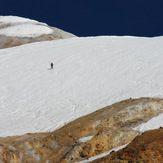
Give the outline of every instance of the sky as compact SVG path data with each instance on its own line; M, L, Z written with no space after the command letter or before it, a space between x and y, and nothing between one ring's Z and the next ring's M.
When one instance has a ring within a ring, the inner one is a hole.
M163 0L45 0L13 0L15 1L7 0L1 0L0 8L0 15L4 16L8 15L19 16L32 19L46 23L51 26L61 29L74 34L81 37L84 36L117 35L120 36L122 35L143 36L149 37L158 36L163 36L163 23L162 19L163 13Z

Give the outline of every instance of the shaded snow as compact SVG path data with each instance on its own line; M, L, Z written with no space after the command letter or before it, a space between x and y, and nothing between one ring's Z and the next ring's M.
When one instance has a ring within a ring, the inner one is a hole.
M29 44L18 47L0 50L0 117L1 121L0 130L0 136L18 135L33 132L41 132L52 131L79 117L83 116L103 107L128 98L151 97L163 97L163 89L162 85L163 77L163 68L162 64L163 58L163 37L149 38L125 37L92 37L88 38L75 38L63 40L51 41ZM54 69L50 71L50 63L54 62Z

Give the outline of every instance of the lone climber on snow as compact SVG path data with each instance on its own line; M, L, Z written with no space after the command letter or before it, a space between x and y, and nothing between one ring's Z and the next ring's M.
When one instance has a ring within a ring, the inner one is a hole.
M53 69L53 63L51 63L51 69Z

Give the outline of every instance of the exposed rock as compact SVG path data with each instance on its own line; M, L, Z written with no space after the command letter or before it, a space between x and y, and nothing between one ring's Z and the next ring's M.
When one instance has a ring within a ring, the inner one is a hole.
M7 162L48 162L73 162L83 160L111 149L125 144L130 142L140 133L131 128L143 122L147 121L153 117L163 112L163 99L145 98L138 99L131 99L122 101L106 107L90 114L82 117L74 121L51 133L47 133L27 134L22 136L8 137L4 138L0 138L0 161ZM88 136L92 136L91 139L87 140L84 142L79 141L79 139Z
M119 151L111 153L111 154L100 159L91 162L94 163L125 163L131 162L135 163L137 162L142 163L146 162L151 163L162 163L163 161L163 128L159 128L161 129L151 130L146 132L141 135L136 137L132 142L123 149L119 150Z
M58 29L56 29L52 34L44 35L40 35L42 36L31 38L33 37L11 37L3 35L0 35L0 49L12 47L21 45L29 43L37 42L46 41L54 40L63 39L74 37L76 37L76 36L71 34ZM51 27L51 29L55 29L53 28Z

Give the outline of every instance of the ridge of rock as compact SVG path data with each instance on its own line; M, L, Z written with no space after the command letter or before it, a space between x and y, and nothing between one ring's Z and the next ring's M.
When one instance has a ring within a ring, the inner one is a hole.
M130 99L119 102L96 111L90 114L77 119L75 121L71 122L59 129L53 132L49 133L42 133L28 134L20 136L8 137L4 138L0 138L0 160L4 162L14 162L16 163L25 161L30 163L35 162L72 162L84 160L114 148L131 142L141 132L131 129L144 121L145 122L163 112L163 99L153 98L141 98L139 99ZM80 141L81 138L85 138L90 137L84 141Z
M140 162L138 163L145 162L151 163L155 162L159 163L163 162L163 128L159 128L161 129L157 129L144 132L143 134L138 136L128 145L124 148L116 152L113 152L109 155L99 159L91 162L93 163L115 163L134 162Z

